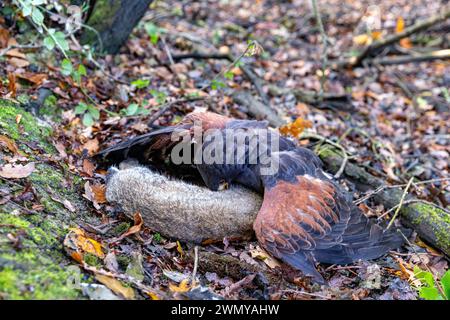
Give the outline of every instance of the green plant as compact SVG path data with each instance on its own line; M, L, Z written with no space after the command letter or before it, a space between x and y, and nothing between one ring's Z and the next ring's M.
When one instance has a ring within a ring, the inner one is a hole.
M142 89L148 87L150 83L150 80L146 79L139 79L132 81L131 84L132 85L138 89Z
M414 276L420 281L421 285L417 288L419 293L419 297L428 300L450 300L450 269L446 272L439 282L435 281L435 279L432 273L428 271L425 271L416 266L414 268Z
M123 114L126 116L147 115L150 113L149 111L138 104L136 103L131 103L126 109L122 109L121 112Z
M160 105L165 103L167 98L167 94L163 92L157 90L151 89L150 92L155 99L158 104Z
M83 115L82 122L85 126L92 126L94 123L96 119L97 121L100 117L100 114L98 109L91 105L81 102L76 106L75 110L75 114L78 115Z
M150 40L154 45L158 43L159 39L161 34L165 32L165 29L161 28L150 22L148 23L146 23L144 27L146 31L150 38Z

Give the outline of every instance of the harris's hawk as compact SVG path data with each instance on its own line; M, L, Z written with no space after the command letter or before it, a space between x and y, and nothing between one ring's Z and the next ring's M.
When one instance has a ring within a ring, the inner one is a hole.
M203 161L194 164L206 186L212 190L219 190L223 184L237 183L264 194L263 203L254 223L254 229L259 243L273 256L310 276L319 283L325 282L315 266L316 262L331 264L346 264L359 260L373 259L381 256L388 251L399 247L405 240L398 231L386 230L364 215L351 201L348 196L322 169L322 162L314 153L269 129L267 121L237 120L209 112L188 113L178 124L129 139L102 151L97 156L116 163L130 157L135 158L145 164L154 155L162 152L166 154L183 141L182 137L190 137L188 144L199 145L203 153L209 149L214 150ZM217 157L219 152L227 155L231 152L233 161L207 161ZM267 163L261 160L269 157L276 165L274 171L267 173ZM254 132L263 133L255 141L252 137ZM196 130L202 133L200 142L196 140ZM227 135L230 131L236 133L231 140ZM242 135L247 136L243 139L238 139ZM223 139L212 139L218 136ZM257 146L256 150L249 145ZM240 154L237 150L244 150Z

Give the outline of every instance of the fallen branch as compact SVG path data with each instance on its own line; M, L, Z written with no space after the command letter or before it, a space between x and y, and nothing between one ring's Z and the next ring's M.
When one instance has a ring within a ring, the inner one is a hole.
M345 61L338 62L334 67L336 68L343 67L347 67L352 68L360 65L362 61L375 52L376 52L385 47L395 43L402 39L410 36L415 33L420 32L429 28L433 26L450 18L450 10L446 10L417 23L407 28L403 31L390 36L384 39L374 42L370 45L365 48L360 54L349 59Z
M349 112L354 110L351 104L350 96L346 94L326 93L321 94L314 91L300 89L296 89L282 88L275 86L271 85L269 88L269 92L274 96L279 96L287 94L293 94L297 100L310 105L314 106L318 108L326 108Z
M418 55L410 55L395 57L391 57L379 59L374 59L372 63L376 65L389 65L404 64L414 62L420 62L431 61L440 59L444 60L445 59L450 59L450 49L446 49L444 50L440 50L434 51L430 53Z
M278 127L286 123L272 108L267 105L259 101L255 98L248 92L242 91L235 91L232 96L235 102L247 108L248 113L253 117L257 119L264 119L268 121L270 125L274 127Z
M446 211L433 205L430 205L422 201L410 201L415 199L411 197L406 197L410 199L405 200L400 211L401 217L405 224L414 229L419 234L420 238L441 251L448 257L450 257L450 217ZM372 175L362 168L352 163L347 163L344 173L350 180L354 182L359 190L365 191L382 187L385 183L383 180ZM374 200L388 208L398 206L401 200L404 191L390 188L388 189L383 189L374 194ZM320 156L328 170L332 172L337 172L344 161L338 150L327 150L327 152L323 152Z

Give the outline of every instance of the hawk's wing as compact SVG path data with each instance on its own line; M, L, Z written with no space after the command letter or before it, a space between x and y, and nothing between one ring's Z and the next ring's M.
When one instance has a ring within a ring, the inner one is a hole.
M322 171L320 161L316 156L305 149L299 148L279 153L279 170L275 175L262 177L265 188L263 204L253 226L260 244L274 256L309 275L313 276L316 281L323 282L323 278L315 268L315 261L327 263L349 263L359 259L372 259L378 257L390 249L398 247L403 241L401 235L394 232L383 232L382 228L366 218L359 209L347 200L344 194Z

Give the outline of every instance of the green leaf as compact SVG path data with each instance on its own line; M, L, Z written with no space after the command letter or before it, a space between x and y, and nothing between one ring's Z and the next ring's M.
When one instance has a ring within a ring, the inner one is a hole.
M442 300L442 298L439 294L439 292L437 288L433 287L424 287L419 289L419 297L424 299L427 300Z
M64 76L68 76L72 74L73 68L71 61L67 59L64 59L61 64L61 72Z
M32 5L36 6L45 4L46 2L46 0L31 0Z
M60 48L64 51L68 51L69 49L69 45L66 39L66 37L64 33L60 31L56 31L53 35L55 39L54 39Z
M76 107L74 111L76 115L79 114L81 114L85 112L88 108L88 107L85 103L81 102L76 106Z
M131 116L136 114L139 108L139 105L135 103L133 103L129 105L126 110L126 115Z
M137 89L141 89L146 87L150 84L150 80L146 79L137 79L139 80L132 81L131 84L132 85L136 87Z
M53 40L50 36L46 37L45 37L43 41L44 46L49 50L53 50L55 46L55 42Z
M87 126L88 127L93 125L94 123L94 119L93 119L91 114L89 113L85 113L82 120L83 125Z
M87 71L84 65L82 64L81 63L78 67L78 72L81 76L85 76L87 75Z
M22 6L22 15L25 17L29 16L32 12L33 10L33 6L31 4L27 3L23 3Z
M225 88L226 86L227 85L222 82L215 80L214 79L211 83L211 88L214 90L216 90L220 88Z
M224 77L227 79L232 80L234 79L234 75L233 72L229 71L228 71L224 73Z
M415 266L414 269L414 273L415 277L421 281L423 285L424 284L425 284L430 287L434 287L435 285L434 277L433 276L430 272L422 270L419 267Z
M35 23L39 26L43 26L44 16L42 13L39 8L35 7L33 7L31 15L31 17L34 23Z
M443 290L447 300L450 300L450 270L447 270L443 277L441 278L441 282Z
M88 108L88 110L93 119L98 120L100 117L100 113L98 109L97 109L93 106L89 105Z
M157 44L157 43L159 39L160 30L155 24L151 23L147 23L145 26L147 33L150 37L152 44Z

